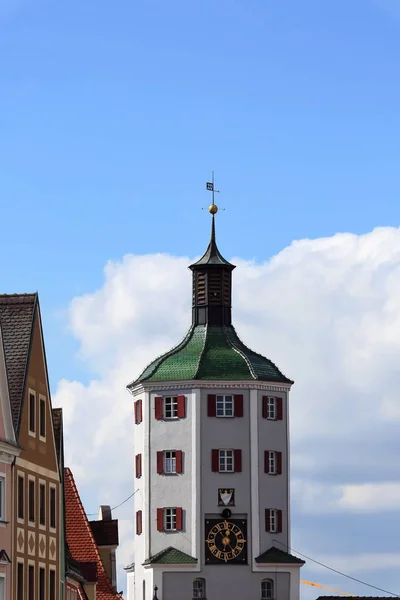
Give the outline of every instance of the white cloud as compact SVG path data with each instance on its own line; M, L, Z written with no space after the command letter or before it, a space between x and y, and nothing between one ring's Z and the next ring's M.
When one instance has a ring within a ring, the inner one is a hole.
M400 449L397 432L400 419L399 385L400 327L400 229L379 228L366 235L338 234L330 238L297 241L264 264L233 260L238 267L234 272L234 320L238 333L246 344L269 357L295 382L291 397L292 458L294 474L293 497L295 511L310 515L312 507L324 507L319 512L358 512L399 510L400 469L396 456ZM127 256L119 262L110 262L105 269L103 286L94 293L73 299L69 308L70 332L79 340L81 357L99 376L88 385L62 380L53 401L65 409L66 463L72 468L80 489L98 491L92 502L116 503L133 492L132 461L132 401L124 386L136 377L148 362L180 340L190 324L191 283L188 258L160 255ZM125 507L119 515L128 520L133 517L132 507ZM356 549L357 540L349 538L347 547ZM337 533L327 525L327 539ZM125 548L119 554L127 560Z

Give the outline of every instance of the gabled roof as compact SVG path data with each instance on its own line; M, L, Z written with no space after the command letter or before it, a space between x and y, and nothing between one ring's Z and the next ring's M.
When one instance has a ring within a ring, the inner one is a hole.
M6 294L0 295L0 325L2 333L8 383L14 430L18 432L26 374L32 335L35 312L38 301L38 294L33 294L16 294L10 295Z
M7 550L2 549L1 551L0 549L0 562L11 563L11 560L8 555L6 551Z
M71 470L67 467L64 471L65 505L66 535L66 539L71 557L77 564L80 571L86 580L90 580L97 579L96 594L96 600L123 600L112 585L108 577L101 559L100 554L78 492Z
M279 564L283 563L288 564L288 563L301 565L305 564L305 561L286 552L273 546L259 556L255 558L255 562L264 564L268 563Z
M149 558L143 563L144 565L153 564L193 564L197 563L197 559L171 546Z

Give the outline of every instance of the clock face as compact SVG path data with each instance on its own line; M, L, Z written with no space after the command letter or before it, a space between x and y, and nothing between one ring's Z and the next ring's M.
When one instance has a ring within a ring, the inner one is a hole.
M236 563L247 564L247 525L246 520L226 520L215 520L207 519L205 525L206 564L217 563Z

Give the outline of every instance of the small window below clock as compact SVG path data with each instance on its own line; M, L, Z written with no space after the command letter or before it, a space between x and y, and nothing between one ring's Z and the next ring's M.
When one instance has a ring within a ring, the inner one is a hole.
M204 578L197 578L193 580L193 600L201 599L205 599L206 597L206 583Z
M262 581L261 586L261 600L274 600L274 583L272 579L266 579Z

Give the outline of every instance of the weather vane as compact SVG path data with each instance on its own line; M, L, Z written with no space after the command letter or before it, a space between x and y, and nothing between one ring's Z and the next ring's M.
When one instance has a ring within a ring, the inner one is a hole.
M214 170L212 173L212 181L210 182L206 182L206 188L207 190L212 192L212 203L208 208L209 212L214 216L218 211L219 209L214 200L214 194L219 192L220 191L215 189L214 178ZM219 210L223 210L225 209L221 209Z

